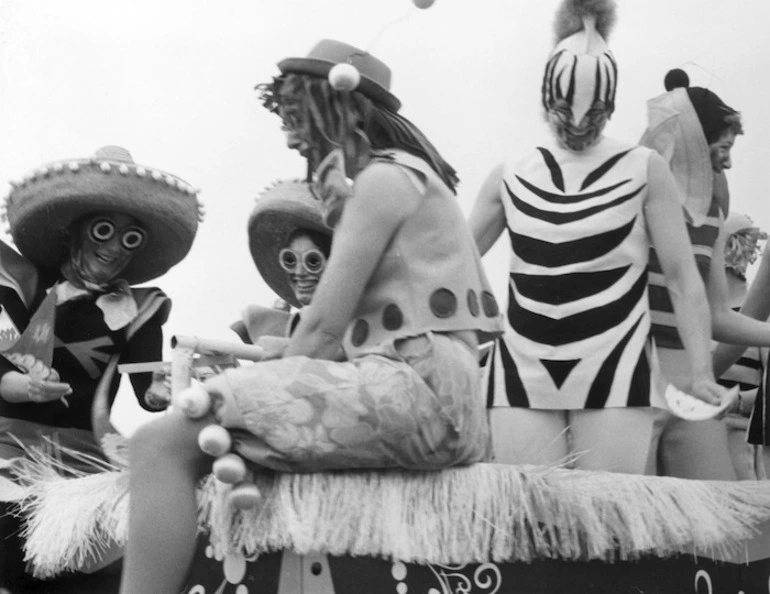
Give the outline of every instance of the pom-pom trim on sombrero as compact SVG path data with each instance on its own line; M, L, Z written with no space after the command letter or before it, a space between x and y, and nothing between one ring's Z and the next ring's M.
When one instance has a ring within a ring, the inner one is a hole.
M201 208L195 188L180 178L155 168L140 165L134 162L129 152L120 147L103 147L93 157L55 161L36 169L14 183L4 205L11 235L18 250L37 266L58 269L68 256L69 229L74 222L85 216L111 211L124 213L136 218L147 231L147 244L135 254L121 276L131 284L138 284L161 276L185 257L191 248L201 216Z
M297 229L304 228L332 235L332 231L324 224L320 204L313 196L306 181L295 179L276 182L261 193L250 216L248 224L249 249L259 272L271 289L283 299L295 307L300 307L285 271L280 267L278 255L281 249L286 247L289 236Z

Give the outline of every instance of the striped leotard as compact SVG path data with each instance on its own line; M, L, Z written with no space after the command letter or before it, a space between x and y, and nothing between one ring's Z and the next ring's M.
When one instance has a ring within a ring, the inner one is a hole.
M650 325L647 272L649 244L643 210L647 189L649 149L605 139L579 154L556 147L540 148L504 172L502 195L512 250L506 335L499 339L487 363L488 405L554 409L576 409L651 405Z

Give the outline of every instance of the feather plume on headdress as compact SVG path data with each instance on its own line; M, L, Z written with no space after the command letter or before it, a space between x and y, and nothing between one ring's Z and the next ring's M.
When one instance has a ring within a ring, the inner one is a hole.
M584 29L584 18L594 18L596 32L606 41L616 21L616 5L614 0L564 0L556 13L554 24L555 44L568 37Z

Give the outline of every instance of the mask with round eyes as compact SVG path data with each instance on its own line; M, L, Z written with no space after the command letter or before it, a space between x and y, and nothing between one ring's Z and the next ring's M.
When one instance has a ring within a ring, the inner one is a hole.
M89 227L89 237L94 243L101 244L111 241L116 236L117 230L115 223L111 219L105 218L94 220ZM141 248L145 241L146 235L143 229L137 226L121 230L119 240L120 245L125 249L129 251L134 251Z
M126 268L136 251L142 248L146 241L146 233L133 217L120 213L112 213L93 217L84 221L79 244L73 246L73 259L74 268L83 280L99 285L111 282Z
M320 274L325 266L327 260L321 250L313 249L303 252L296 252L289 248L284 248L279 254L279 258L281 266L287 273L294 274L304 268L307 272L315 274Z
M279 253L279 263L287 274L289 283L298 301L303 305L309 304L316 289L327 262L326 257L312 239L306 235L299 235L293 239L287 248L282 249Z

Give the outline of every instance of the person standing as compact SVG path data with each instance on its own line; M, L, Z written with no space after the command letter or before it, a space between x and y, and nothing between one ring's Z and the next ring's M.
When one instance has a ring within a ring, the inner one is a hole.
M486 366L488 401L496 460L505 463L561 464L569 461L579 468L644 473L653 423L652 407L664 407L649 338L648 264L649 238L658 247L666 277L675 287L676 323L683 335L692 371L685 387L692 395L711 403L719 402L726 392L714 381L709 351L708 304L689 250L682 212L672 199L677 187L663 159L651 150L604 136L604 129L615 108L618 66L605 41L616 17L614 2L563 2L556 20L556 43L544 71L541 100L552 138L518 161L497 166L484 183L470 217L472 232L483 255L506 230L512 243L506 334L497 342Z

